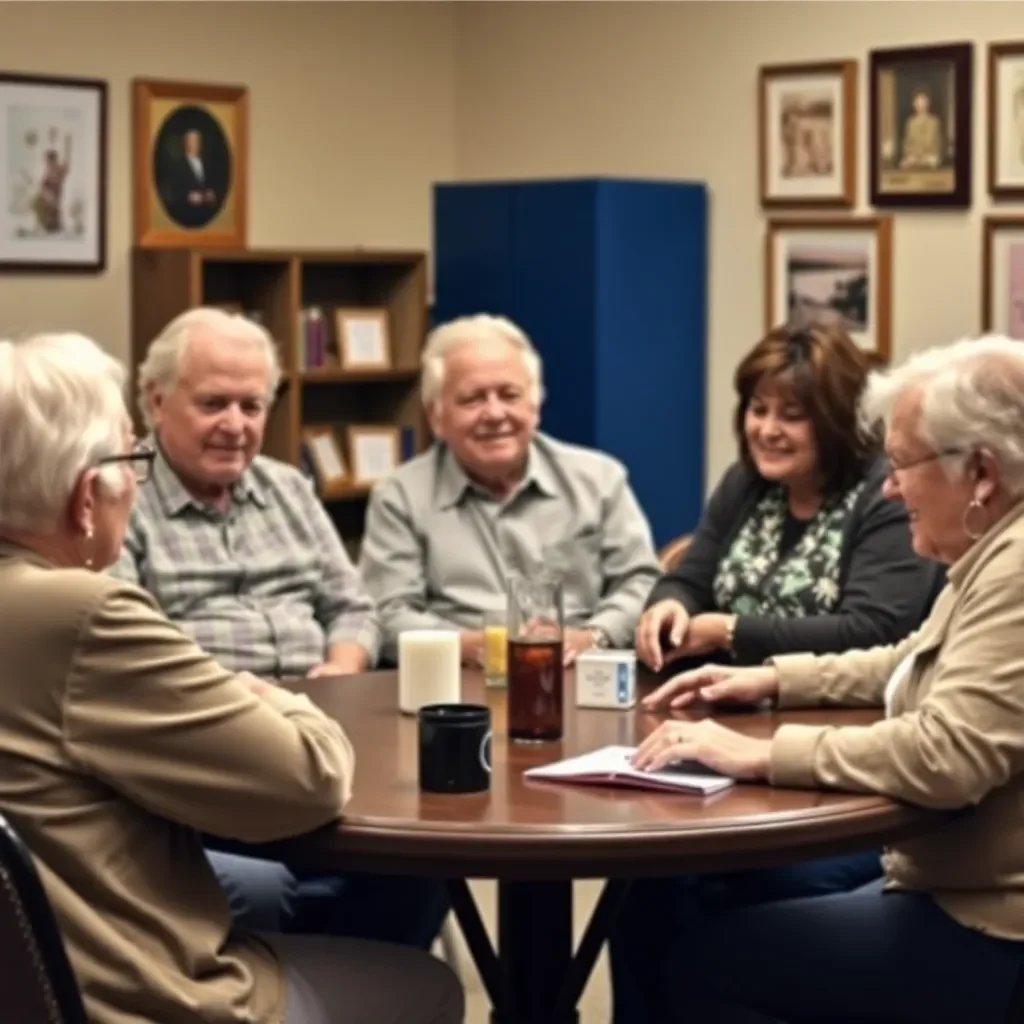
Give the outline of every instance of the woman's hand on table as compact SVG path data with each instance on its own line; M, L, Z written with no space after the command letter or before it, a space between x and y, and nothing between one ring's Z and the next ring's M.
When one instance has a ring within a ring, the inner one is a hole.
M643 707L648 710L685 708L695 701L753 703L775 696L778 691L778 670L772 666L734 667L711 664L697 669L681 673L671 678L643 700Z
M635 631L635 646L638 657L654 671L658 671L663 667L665 657L662 647L662 633L666 631L669 650L681 648L685 640L690 622L690 616L681 602L673 599L665 599L654 604L642 614Z
M633 758L634 766L641 770L657 771L674 762L684 760L697 761L712 770L736 779L764 779L769 773L771 740L752 738L708 719L699 722L679 721L664 722L639 746Z

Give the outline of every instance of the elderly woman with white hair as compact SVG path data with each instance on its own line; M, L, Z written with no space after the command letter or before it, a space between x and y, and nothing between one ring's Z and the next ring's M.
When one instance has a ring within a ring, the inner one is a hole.
M862 403L866 423L884 422L889 471L885 490L907 507L915 551L948 564L948 583L922 627L898 644L825 656L779 655L762 667L710 666L679 675L651 695L648 709L769 699L781 706L880 706L886 714L868 727L780 726L769 741L744 736L711 719L665 721L639 747L635 763L649 769L690 757L735 777L783 787L821 788L880 794L939 812L933 829L895 844L883 855L884 878L852 892L794 900L725 912L693 924L665 956L665 998L676 1005L665 1017L690 1022L765 1019L780 1021L884 1021L979 1024L1008 1021L1015 984L1024 964L1024 507L1024 345L1006 338L988 337L919 353L898 369L873 375Z
M100 1024L215 1022L222 1024L324 1024L389 1020L456 1024L463 1019L463 998L456 980L442 963L416 950L326 937L260 936L233 930L227 900L204 854L200 833L207 830L254 843L295 835L337 820L352 788L353 754L344 732L302 696L225 668L166 618L143 589L102 572L117 558L138 484L148 478L155 454L135 447L123 398L124 370L92 342L76 334L0 343L0 717L0 807L30 850L62 932L90 1021Z

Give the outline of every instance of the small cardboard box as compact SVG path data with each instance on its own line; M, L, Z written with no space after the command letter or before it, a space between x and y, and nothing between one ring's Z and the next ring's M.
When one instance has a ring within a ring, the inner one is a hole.
M636 703L636 654L630 650L597 649L582 651L576 658L576 702L578 707L625 709L633 708Z

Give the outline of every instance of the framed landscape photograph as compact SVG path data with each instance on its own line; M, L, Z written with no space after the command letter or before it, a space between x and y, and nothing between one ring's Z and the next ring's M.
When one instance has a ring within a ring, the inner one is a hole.
M767 225L764 281L766 330L791 322L831 321L842 325L861 349L880 362L887 362L891 353L891 303L892 225L889 217L839 217L772 220Z
M145 247L244 247L246 243L248 151L248 92L244 87L136 79L133 83L133 185L136 244Z
M107 83L99 80L0 73L0 255L0 269L7 271L99 272L106 266Z
M759 155L761 204L766 208L786 206L851 207L856 201L857 63L853 59L819 63L763 66L759 73Z
M982 304L981 319L983 331L1002 334L1012 338L1024 340L1024 216L992 216L984 218L983 227L982 276Z
M993 198L1024 199L1024 41L992 44L988 51L988 119L987 132L988 154L988 191Z
M870 53L870 187L872 204L879 207L967 208L971 204L973 47L969 42L899 49L877 50Z

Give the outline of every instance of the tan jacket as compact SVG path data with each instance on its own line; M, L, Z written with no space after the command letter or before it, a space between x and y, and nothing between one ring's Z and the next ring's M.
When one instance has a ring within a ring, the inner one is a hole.
M919 806L960 812L931 831L893 846L882 859L890 887L930 891L944 909L963 924L1000 937L1024 940L1024 552L1024 503L1020 504L949 569L948 583L922 627L899 645L821 657L794 655L773 659L780 672L780 706L883 704L890 679L907 655L916 655L901 682L890 688L891 715L872 726L837 728L785 724L774 735L771 752L771 782L781 786L812 786L881 793Z
M256 939L232 933L227 901L205 858L198 829L246 841L266 841L312 829L337 818L350 791L353 752L341 729L301 697L279 689L259 697L167 620L143 590L94 572L59 569L22 549L0 543L0 804L30 848L55 911L93 1024L279 1024L284 1014L283 972L268 948Z

